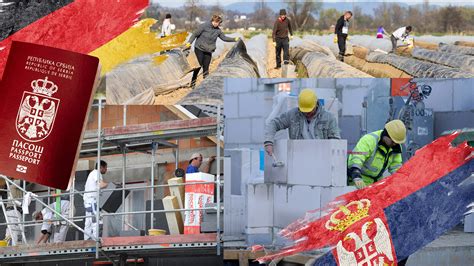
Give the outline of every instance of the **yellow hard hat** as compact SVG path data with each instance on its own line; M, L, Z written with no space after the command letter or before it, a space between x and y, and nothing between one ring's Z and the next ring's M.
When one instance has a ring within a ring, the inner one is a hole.
M314 91L310 89L303 89L300 93L298 98L299 110L304 113L306 113L310 112L316 107L316 103L318 99Z
M386 129L389 136L395 143L400 144L404 143L406 140L406 128L404 124L401 120L392 120L385 125L385 129Z

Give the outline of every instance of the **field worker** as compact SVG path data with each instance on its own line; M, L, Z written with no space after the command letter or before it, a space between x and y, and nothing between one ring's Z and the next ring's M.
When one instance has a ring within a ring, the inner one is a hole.
M163 21L161 31L161 37L164 37L169 36L172 34L173 26L175 25L171 24L171 13L170 15L169 13L165 15L165 19Z
M203 162L203 158L202 154L198 153L193 153L190 158L188 168L187 166L186 173L195 173L200 172L199 169L201 166ZM208 163L204 165L202 170L201 172L205 173L209 173L211 164L215 161L215 156L211 156L208 161Z
M85 186L84 192L92 192L83 194L85 212L86 216L94 216L92 217L86 217L84 230L87 234L84 234L84 240L90 239L90 236L86 235L88 234L91 235L96 236L97 230L97 225L96 214L99 210L97 204L97 195L96 191L98 190L97 184L97 180L99 180L99 188L102 189L107 187L108 183L104 181L102 175L106 174L107 170L107 163L101 159L100 164L100 174L97 170L97 163L95 168L88 176Z
M392 47L391 53L394 53L396 50L397 46L397 42L398 40L407 41L407 38L412 30L412 26L405 26L407 27L402 27L393 32L390 38L391 39Z
M363 188L368 185L378 181L383 177L385 170L387 170L392 174L398 170L402 164L401 145L406 141L406 129L404 123L400 120L392 120L386 124L384 129L380 130L364 135L359 141L348 159L348 178L350 184L354 184L358 188Z
M265 126L265 140L264 145L266 151L271 157L273 153L273 143L276 132L280 130L289 129L289 139L340 139L340 131L335 116L331 113L325 110L324 107L319 105L316 93L310 89L303 89L298 96L298 107L292 109L270 120Z
M212 55L216 48L216 42L218 37L225 42L235 42L239 40L239 37L232 38L225 35L219 27L222 22L222 18L217 15L213 15L210 21L202 24L192 35L186 44L186 47L191 47L191 44L196 40L194 47L194 50L198 61L203 71L203 76L205 79L208 75L210 63L211 63ZM199 69L194 72L192 80L192 84L194 87Z
M49 242L55 243L64 242L66 239L67 233L69 226L67 222L63 221L51 221L61 219L61 218L56 219L55 212L45 207L43 210L35 212L32 216L35 221L42 221L41 232L41 237L37 240L37 244L45 243L49 240L51 235L53 235L53 241ZM60 211L62 216L69 217L70 203L68 200L60 200L60 206L61 210ZM48 206L54 210L56 209L56 203L53 203Z
M8 193L8 202L4 205L6 205L6 215L9 223L13 224L7 225L7 229L5 232L5 238L9 243L11 245L18 245L20 238L23 225L19 224L21 220L22 214L22 198L23 196L22 191L15 186L11 184L9 185L10 193ZM21 180L11 178L13 183L21 187L22 185Z
M384 26L379 26L379 29L378 27L376 38L378 39L382 39L386 34L387 36L387 34L384 28L382 27Z
M346 50L346 40L348 36L349 25L349 21L352 16L352 12L350 11L346 11L337 21L335 28L335 33L337 37L337 40L339 51L338 59L341 61L344 61L344 57Z
M283 59L285 64L289 64L289 40L293 38L293 32L291 26L291 21L287 18L287 14L285 9L280 9L279 16L275 22L274 25L272 34L273 44L276 50L276 65L275 69L281 68L281 52L283 49Z

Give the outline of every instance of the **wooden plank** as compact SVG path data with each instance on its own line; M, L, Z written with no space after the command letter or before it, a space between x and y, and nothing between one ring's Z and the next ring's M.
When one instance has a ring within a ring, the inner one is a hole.
M169 188L171 197L172 196L174 196L177 198L180 210L184 208L185 186L170 186ZM168 180L168 184L170 185L174 185L183 184L183 178L179 177L175 177Z
M224 260L239 260L239 254L244 253L246 253L247 258L253 260L254 260L259 257L265 256L266 255L264 251L261 251L253 252L249 250L243 250L229 249L225 249L224 252Z
M177 211L178 212L166 212L166 216L170 233L169 231L170 235L173 235L182 234L184 229L184 225L182 217L181 212ZM171 210L180 209L179 205L178 200L176 196L168 196L164 198L163 199L164 210Z
M248 260L249 260L248 253L242 253L242 252L238 254L239 258L239 266L247 266L249 265Z
M102 238L102 247L114 246L135 245L144 245L163 244L196 243L203 243L216 242L216 233L207 233L205 234L183 235L172 235L150 236L122 237L106 237Z

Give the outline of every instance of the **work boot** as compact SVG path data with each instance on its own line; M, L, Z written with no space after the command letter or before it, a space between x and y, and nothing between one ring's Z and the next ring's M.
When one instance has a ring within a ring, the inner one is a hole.
M280 69L281 67L282 66L277 66L273 69Z
M338 61L339 60L342 62L344 62L344 56L343 55L339 55L338 57Z

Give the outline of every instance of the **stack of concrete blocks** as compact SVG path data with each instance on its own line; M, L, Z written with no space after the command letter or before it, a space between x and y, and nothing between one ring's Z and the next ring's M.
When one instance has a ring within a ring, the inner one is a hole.
M321 209L336 197L354 190L354 187L347 186L346 170L347 166L347 140L280 140L275 143L274 150L277 161L282 162L284 166L276 166L273 159L267 155L265 159L265 183L273 185L273 215L274 219L273 230L275 233L300 218L304 218L308 211L311 218L321 218ZM273 240L277 240L275 244L279 244L275 234Z
M224 237L230 240L238 239L243 240L245 237L245 228L248 223L247 219L256 219L256 215L246 215L253 212L254 205L251 203L247 209L247 183L259 183L263 182L263 170L260 166L260 150L243 148L241 149L225 149L224 168Z

